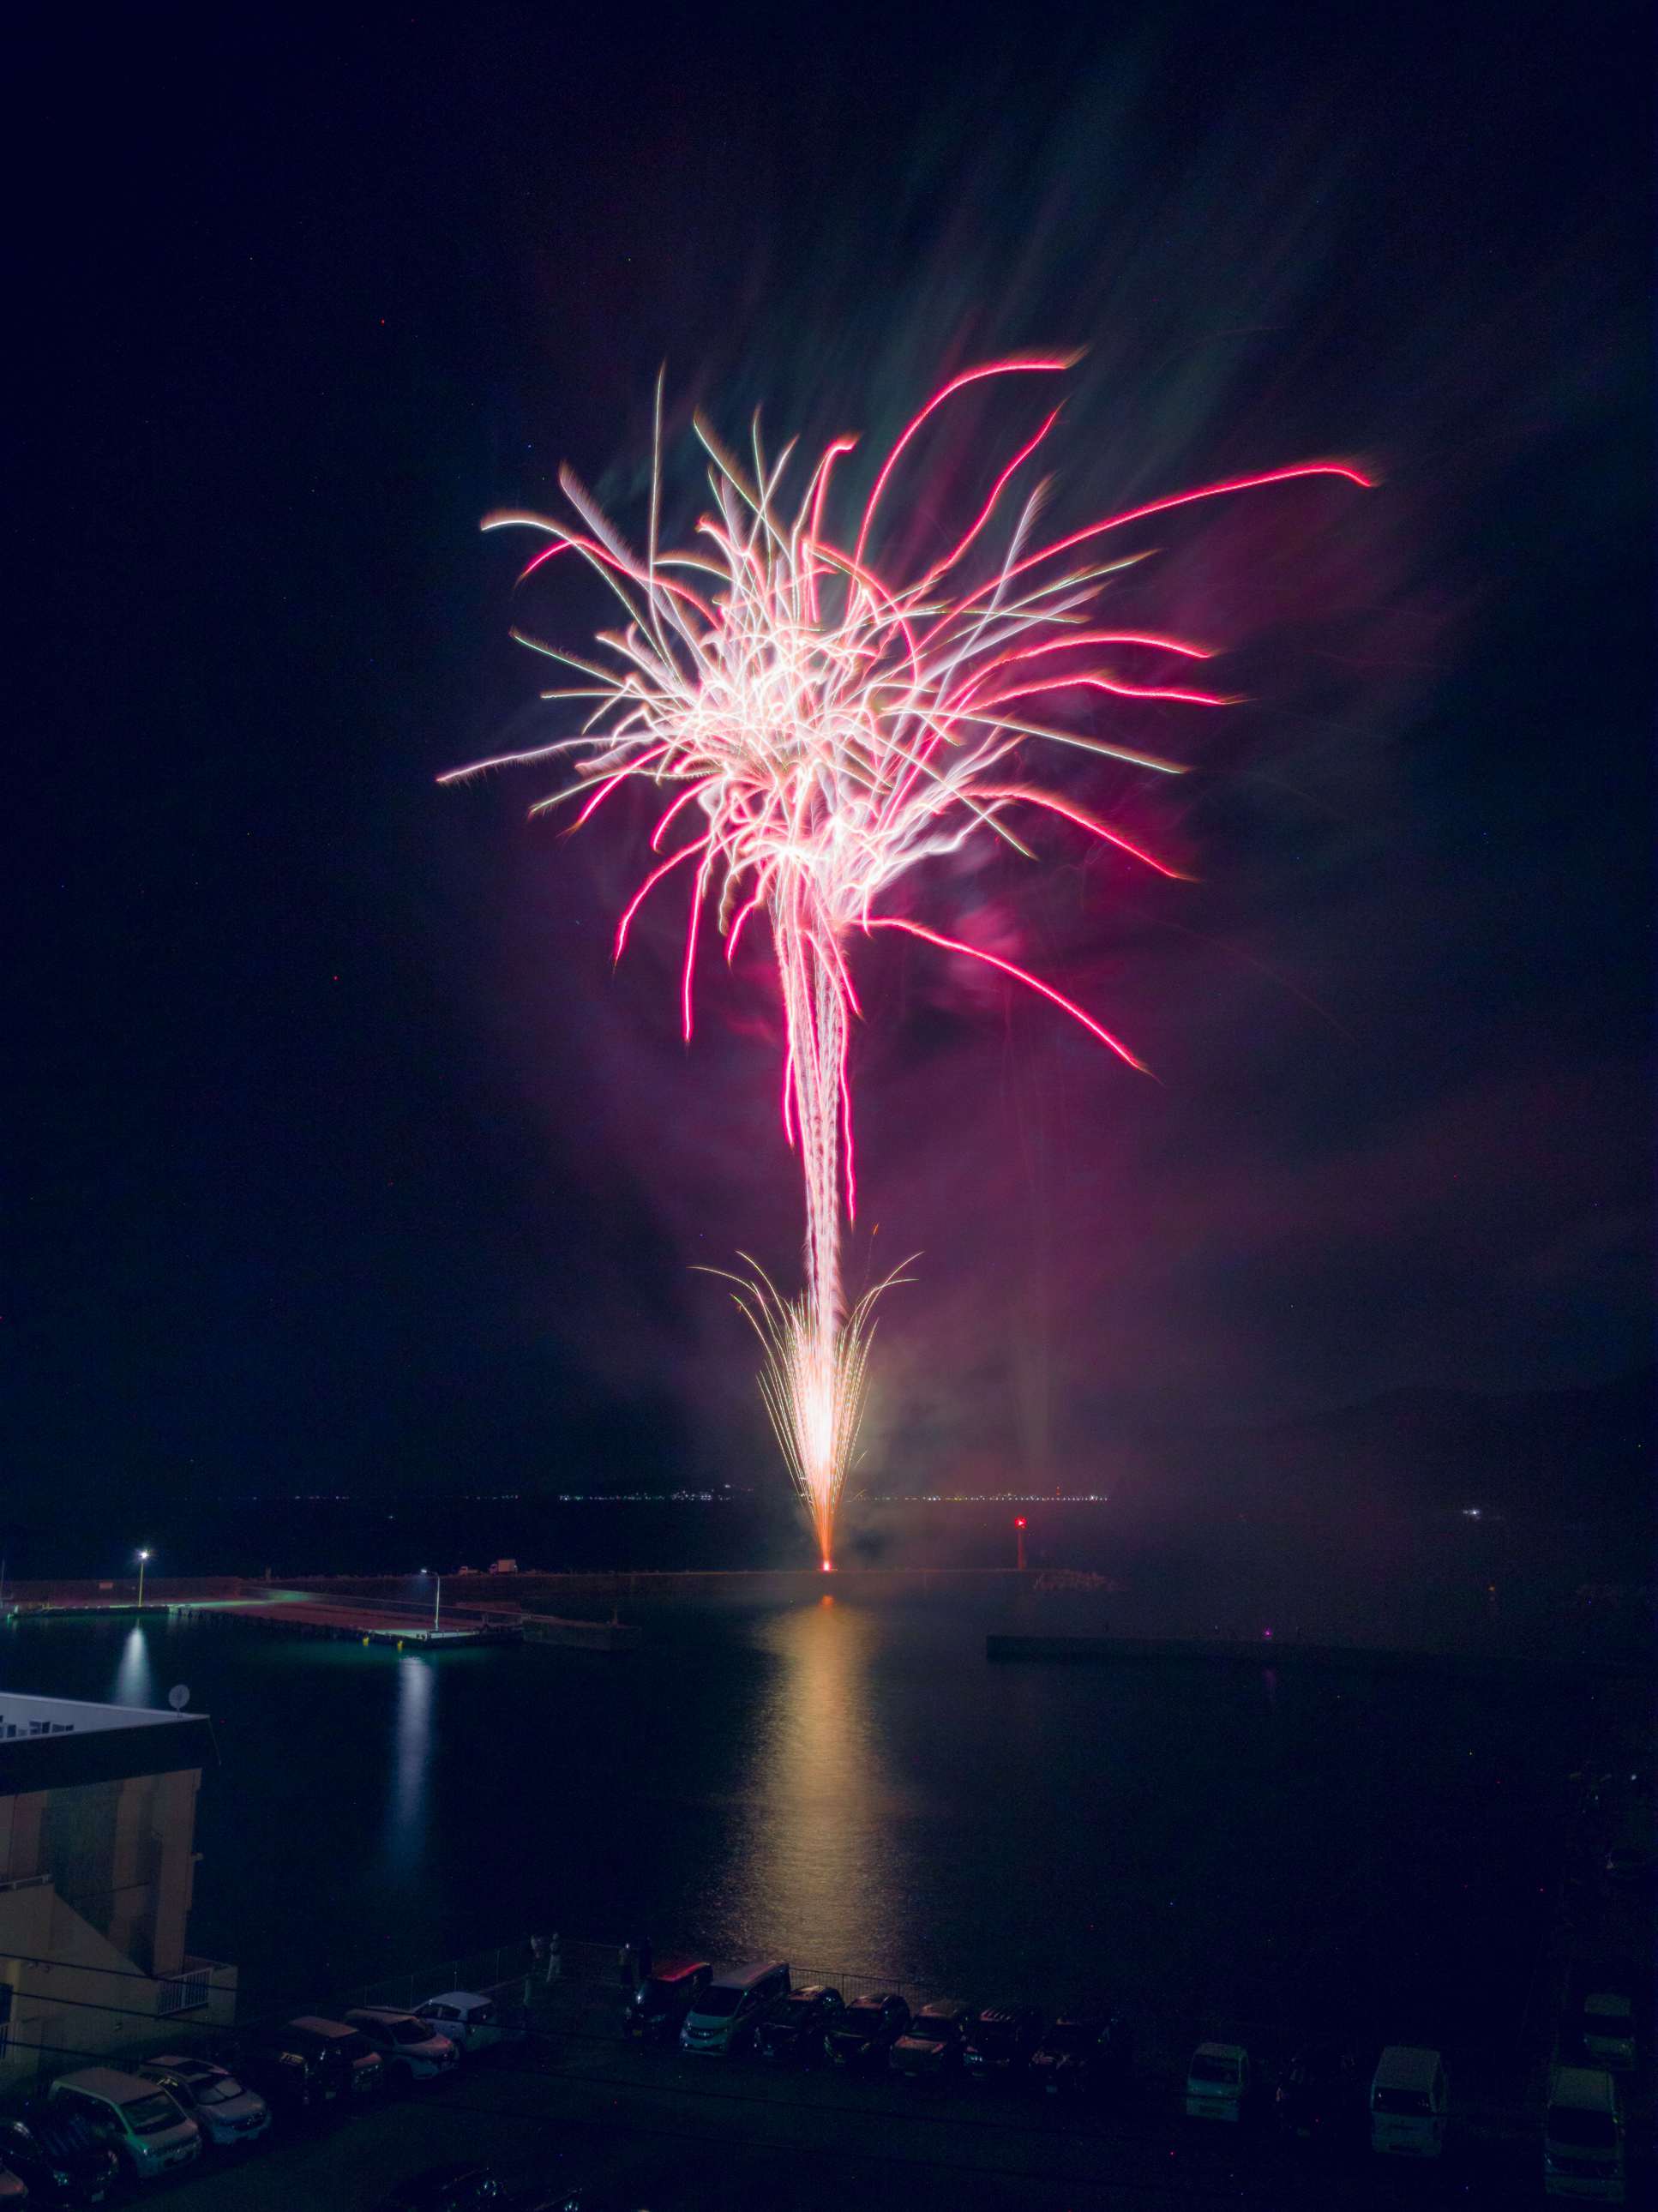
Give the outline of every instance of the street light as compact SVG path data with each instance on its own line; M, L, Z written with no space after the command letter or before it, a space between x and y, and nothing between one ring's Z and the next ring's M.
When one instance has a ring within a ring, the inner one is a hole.
M139 1565L137 1601L138 1608L142 1611L143 1604L143 1586L146 1564L150 1555L149 1549L141 1547L137 1553Z

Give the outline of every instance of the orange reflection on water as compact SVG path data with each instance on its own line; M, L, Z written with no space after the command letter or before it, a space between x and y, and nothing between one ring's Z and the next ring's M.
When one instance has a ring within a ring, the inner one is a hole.
M893 1830L902 1807L884 1755L872 1662L882 1647L869 1613L825 1593L817 1602L772 1616L756 1630L756 1643L774 1662L772 1677L758 1703L749 1800L752 1812L738 1878L744 1934L756 1946L790 1958L799 1983L803 1967L831 1972L859 1965L841 1956L849 1927L883 1959L902 1946L899 1840Z

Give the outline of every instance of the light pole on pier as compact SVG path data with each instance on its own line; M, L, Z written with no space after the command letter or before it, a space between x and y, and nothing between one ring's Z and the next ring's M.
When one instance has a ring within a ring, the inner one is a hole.
M137 1553L139 1567L137 1597L138 1610L142 1611L143 1605L143 1590L146 1564L150 1555L149 1548L140 1548Z

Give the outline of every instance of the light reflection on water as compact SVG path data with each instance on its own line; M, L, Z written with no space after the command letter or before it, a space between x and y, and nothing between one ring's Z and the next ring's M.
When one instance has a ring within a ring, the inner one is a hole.
M386 1871L395 1876L406 1876L417 1866L426 1849L433 1741L433 1717L438 1667L429 1659L404 1655L398 1659L396 1675L394 1735L384 1851Z
M155 1702L153 1672L143 1626L135 1620L123 1644L120 1660L115 1674L111 1701L118 1705L139 1707L149 1706Z
M832 1969L847 1966L845 1899L854 1894L862 1901L860 1945L885 1960L902 1941L890 1914L895 1861L891 1789L869 1679L880 1640L880 1627L868 1612L839 1604L828 1595L811 1607L776 1613L758 1625L755 1640L780 1662L756 1709L742 1872L741 1918L752 1941L790 1946L797 1962Z

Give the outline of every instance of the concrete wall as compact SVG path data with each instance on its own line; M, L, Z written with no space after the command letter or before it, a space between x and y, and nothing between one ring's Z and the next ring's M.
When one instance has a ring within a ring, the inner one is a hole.
M24 1582L8 1579L0 1597L6 1609L46 1606L88 1606L133 1607L137 1601L137 1581L132 1577L106 1580L79 1579ZM197 1602L238 1595L245 1585L237 1577L168 1577L147 1574L144 1583L144 1606Z
M0 2089L72 2066L79 2057L155 2048L162 2021L169 2036L193 2023L228 2024L234 2015L235 1969L192 1959L185 1939L194 1881L194 1821L200 1771L189 1769L0 1797L0 1978L11 1990L4 2048L0 2051ZM180 1976L194 1977L186 1994L178 1987Z

